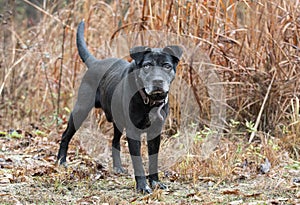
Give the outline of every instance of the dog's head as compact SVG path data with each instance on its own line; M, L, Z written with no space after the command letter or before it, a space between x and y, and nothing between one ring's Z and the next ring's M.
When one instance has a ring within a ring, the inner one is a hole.
M160 100L166 98L167 94L168 94L171 82L175 79L176 67L179 61L182 54L182 49L178 46L168 46L164 48L151 48L143 46L139 46L131 49L130 54L131 58L135 60L136 66L139 70L138 77L144 88L145 93L153 100Z

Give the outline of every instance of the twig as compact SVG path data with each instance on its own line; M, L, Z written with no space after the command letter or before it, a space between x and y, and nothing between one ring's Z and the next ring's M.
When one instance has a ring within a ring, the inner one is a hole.
M169 25L171 21L172 8L173 6L173 1L171 1L168 14L166 26L169 27L167 28L172 27Z
M0 89L0 97L2 93L2 92L4 88L4 86L6 82L6 81L10 74L13 70L13 68L17 65L26 57L27 53L25 53L22 57L17 60L8 70L8 71L5 76L1 86Z
M273 75L272 79L268 87L268 89L261 107L258 115L252 132L251 133L249 141L249 143L251 143L257 131L257 130L261 117L262 114L267 100L269 96L271 88L273 84L275 76L276 76L276 71Z
M69 29L73 30L69 25L65 24L62 20L46 11L42 8L41 8L35 4L31 2L28 0L23 0L23 1L36 9L42 13L52 18L56 21L62 23L64 27L68 27Z
M58 86L58 90L57 107L57 111L56 115L57 114L56 120L57 128L59 123L58 116L60 109L59 110L60 106L60 98L61 86L62 72L64 60L64 52L65 36L66 26L63 26L63 36L62 49L61 47L62 51L61 62L60 70L59 79Z
M46 81L48 85L50 91L51 101L53 107L55 110L55 101L52 88L51 89L51 85L48 75L48 70L45 68L43 69L45 73Z

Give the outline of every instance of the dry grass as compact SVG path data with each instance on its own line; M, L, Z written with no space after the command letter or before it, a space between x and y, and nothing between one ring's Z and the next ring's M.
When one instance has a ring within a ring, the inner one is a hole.
M39 4L35 9L41 20L28 28L29 19L19 17L14 9L15 5L7 3L4 8L12 12L2 11L1 47L0 92L1 96L0 115L0 129L22 128L31 123L51 130L56 128L60 131L64 126L75 99L76 91L81 75L85 69L78 56L75 41L76 26L82 18L86 19L86 37L89 47L93 54L99 58L105 58L111 55L113 41L121 36L134 32L157 30L165 33L170 32L179 38L188 39L189 44L185 48L186 53L178 69L178 77L181 82L191 86L199 114L196 119L199 133L205 126L209 126L211 103L205 80L196 65L204 60L191 58L202 51L201 55L209 58L208 69L213 69L223 84L226 101L226 119L225 135L230 137L222 139L218 149L213 152L209 160L203 161L200 156L201 143L195 143L190 158L184 160L175 169L179 169L183 173L188 173L193 170L192 174L208 176L212 174L219 176L222 180L230 178L237 164L246 159L254 161L257 165L266 157L273 163L277 163L284 149L289 151L291 156L299 160L300 134L299 109L300 79L299 69L300 57L300 2L296 0L290 1L279 0L259 1L234 1L230 0L210 1L170 1L166 0L152 1L126 1L106 3L102 1L77 1L73 0L66 5L58 4L47 5L45 10ZM175 134L180 122L180 106L175 98L172 102L172 119L168 124L169 134ZM242 146L239 144L247 141L250 135L248 122L257 122L258 128L254 143ZM264 136L273 136L271 141L276 144L278 139L281 151L275 149ZM251 146L259 147L259 151L249 153L259 153L254 156L246 155ZM264 106L262 106L273 76L275 76ZM229 140L234 136L239 138L239 143ZM233 130L230 120L239 124ZM29 6L29 0L21 1ZM258 118L260 110L262 115ZM205 138L204 134L199 138Z

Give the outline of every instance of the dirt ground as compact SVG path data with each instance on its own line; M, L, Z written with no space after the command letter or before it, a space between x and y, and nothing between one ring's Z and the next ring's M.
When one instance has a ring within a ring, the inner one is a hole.
M0 204L124 204L220 204L300 204L300 167L299 163L273 165L269 173L252 175L242 174L236 174L232 180L224 180L214 176L204 177L190 177L172 170L165 171L160 174L162 179L168 186L168 190L156 190L150 196L135 192L135 184L131 175L118 176L112 173L109 163L102 163L92 158L82 148L77 140L73 141L69 153L69 165L67 169L55 166L59 138L41 131L26 131L16 130L14 131L0 133ZM233 174L238 172L238 167L232 169Z

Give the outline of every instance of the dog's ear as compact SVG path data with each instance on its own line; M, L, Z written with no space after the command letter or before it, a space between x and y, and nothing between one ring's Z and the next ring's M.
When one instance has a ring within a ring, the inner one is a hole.
M172 45L168 46L167 45L164 49L163 47L163 52L168 54L176 58L177 60L178 61L179 61L183 53L183 51L181 47L176 45Z
M145 53L150 52L151 52L151 48L150 48L146 46L139 46L135 47L134 46L131 50L130 48L130 54L131 58L135 60L136 64L140 64L140 63L142 60L145 54Z

